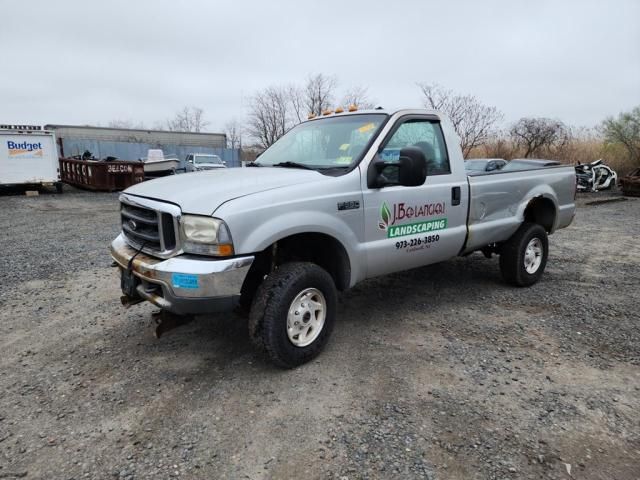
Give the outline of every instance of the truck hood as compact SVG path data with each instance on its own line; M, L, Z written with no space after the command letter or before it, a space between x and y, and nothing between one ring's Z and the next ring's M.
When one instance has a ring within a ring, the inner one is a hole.
M141 183L126 189L124 193L161 201L174 203L181 207L183 213L210 215L221 205L229 200L264 191L287 186L326 180L330 178L315 171L274 167L253 167L249 168L236 168L220 169L169 176Z

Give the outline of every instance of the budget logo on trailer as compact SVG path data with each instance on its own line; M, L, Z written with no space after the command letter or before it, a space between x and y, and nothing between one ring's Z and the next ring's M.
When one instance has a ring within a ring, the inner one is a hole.
M416 206L407 206L404 202L393 205L393 212L384 201L380 210L380 221L378 225L379 229L387 232L387 237L392 238L409 235L427 233L432 231L445 229L447 226L447 218L426 219L421 221L396 225L396 222L404 220L419 220L426 217L445 215L445 202L432 203Z
M43 148L40 142L15 142L8 139L7 144L8 154L10 158L43 158Z

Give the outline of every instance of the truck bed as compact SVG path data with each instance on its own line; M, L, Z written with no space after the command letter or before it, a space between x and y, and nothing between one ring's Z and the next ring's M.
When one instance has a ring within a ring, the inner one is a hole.
M569 225L573 219L575 194L575 172L572 166L558 166L527 170L506 172L498 171L483 175L468 175L469 195L468 234L463 253L472 252L490 244L507 240L518 228L523 220L524 212L529 202L538 197L551 200L556 207L557 214L551 232Z

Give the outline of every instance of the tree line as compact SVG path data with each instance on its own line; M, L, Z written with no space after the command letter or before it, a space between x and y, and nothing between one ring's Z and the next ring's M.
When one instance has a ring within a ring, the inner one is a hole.
M308 115L319 115L328 110L335 108L337 104L345 106L356 105L362 109L374 108L376 102L369 96L367 87L355 86L346 90L339 94L337 78L333 76L328 76L320 73L308 76L305 82L301 85L294 84L270 86L256 92L248 98L248 107L246 123L246 133L255 143L258 148L266 149L291 128L307 119Z
M184 106L171 117L163 121L155 122L151 128L155 130L162 130L180 132L203 132L211 124L205 118L204 113L204 109L193 106ZM135 129L147 129L148 127L142 122L138 122L130 120L116 119L108 122L107 127L112 128Z
M474 95L455 92L436 84L421 82L416 84L418 94L424 107L442 112L448 116L459 138L464 157L529 158L539 157L556 158L569 162L588 161L601 157L609 157L614 162L629 167L640 164L640 106L604 120L597 127L590 129L575 129L555 118L524 117L504 129L499 127L505 116L496 106L487 105ZM336 77L319 73L309 75L301 84L272 85L256 91L247 98L247 110L243 121L233 118L225 124L228 147L262 151L270 146L294 126L306 120L309 114L320 115L339 106L346 109L352 104L361 109L375 108L378 102L370 96L367 86L355 85L342 90ZM157 124L153 127L172 131L203 132L210 123L205 119L204 109L186 105L171 118ZM124 128L144 128L143 124L120 120L110 122L108 126Z
M506 128L498 128L505 117L495 106L487 105L474 95L458 93L436 84L422 82L417 84L423 107L446 113L459 137L464 157L532 158L537 157L556 158L571 163L590 161L602 157L608 157L609 161L623 168L640 165L640 106L614 117L607 118L597 127L589 129L571 127L557 119L538 117L523 117ZM245 126L241 129L235 121L233 132L244 132L258 151L267 148L291 128L306 119L308 114L318 115L337 106L347 107L353 103L362 109L375 108L376 102L370 97L366 86L356 86L339 95L337 78L322 74L309 75L303 85L290 85L270 86L256 92L249 98Z

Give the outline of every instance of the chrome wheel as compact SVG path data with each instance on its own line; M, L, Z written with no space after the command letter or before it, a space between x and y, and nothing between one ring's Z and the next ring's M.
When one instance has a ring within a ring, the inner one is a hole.
M308 288L299 293L292 302L289 309L287 319L287 331L288 337L292 344L298 347L304 347L309 345L315 341L320 334L324 325L327 311L327 306L325 298L320 290L313 288Z
M532 274L536 273L540 266L542 262L543 250L543 243L539 238L535 237L529 241L525 250L524 261L524 266L527 273Z

